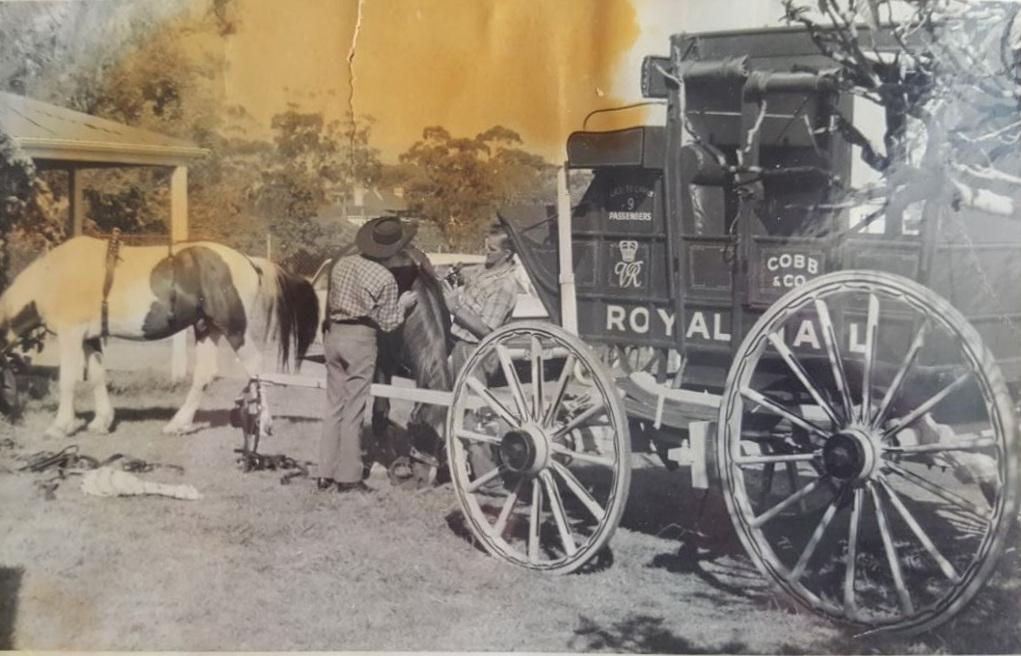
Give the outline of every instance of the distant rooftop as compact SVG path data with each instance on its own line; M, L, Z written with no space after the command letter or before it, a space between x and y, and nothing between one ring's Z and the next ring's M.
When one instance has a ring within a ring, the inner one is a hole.
M187 141L174 138L11 93L0 92L0 127L12 137L28 156L38 161L59 163L84 162L123 165L175 166L187 164L190 160L206 155L207 151Z

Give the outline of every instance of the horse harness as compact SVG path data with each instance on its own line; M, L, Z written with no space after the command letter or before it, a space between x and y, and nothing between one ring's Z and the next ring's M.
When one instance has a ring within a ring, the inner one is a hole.
M109 337L109 319L108 298L113 285L115 269L119 260L120 240L120 229L114 228L111 233L111 236L107 244L107 248L105 260L105 272L102 290L101 311L101 335L104 341Z
M36 480L35 484L43 493L47 500L55 500L55 492L61 481L65 480L69 477L83 474L87 471L110 465L120 460L120 467L123 471L131 473L141 473L150 472L156 469L168 469L183 475L185 469L179 465L150 462L120 453L116 453L102 460L79 452L79 445L72 444L57 452L42 451L26 456L20 456L16 459L26 463L16 471L32 473L45 473L53 471L51 477Z

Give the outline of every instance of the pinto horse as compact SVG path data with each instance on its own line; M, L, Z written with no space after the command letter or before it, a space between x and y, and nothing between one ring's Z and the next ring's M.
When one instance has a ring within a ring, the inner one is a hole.
M314 338L318 322L318 304L312 284L265 260L250 258L226 246L206 241L182 242L167 246L111 248L110 241L80 236L64 242L29 265L0 296L0 348L8 347L39 326L56 335L60 354L59 405L55 419L47 431L47 436L66 436L78 429L73 406L74 386L84 375L94 387L95 416L87 429L96 432L109 432L115 416L107 391L101 339L108 336L139 340L159 340L192 326L196 332L196 360L193 383L181 408L164 429L164 433L190 430L202 393L216 373L216 346L223 340L232 347L250 377L261 373L264 347L271 341L276 343L279 363L284 369L292 362L299 362Z

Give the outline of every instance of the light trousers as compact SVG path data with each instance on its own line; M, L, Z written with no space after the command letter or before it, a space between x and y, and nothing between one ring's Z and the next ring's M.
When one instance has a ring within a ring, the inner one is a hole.
M362 431L377 358L377 341L376 330L370 326L333 323L324 337L324 349L327 374L327 406L324 412L319 461L319 476L343 483L354 483L362 480Z

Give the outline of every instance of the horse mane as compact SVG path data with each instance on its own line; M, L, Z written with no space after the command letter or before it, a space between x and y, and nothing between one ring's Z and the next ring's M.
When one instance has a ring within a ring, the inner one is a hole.
M448 363L448 359L451 341L451 325L450 312L446 305L441 284L436 278L423 270L416 279L412 287L416 293L418 301L415 308L408 317L405 332L405 343L407 348L413 352L426 351L434 356L427 359L430 365L420 372L416 372L416 383L429 389L451 390L453 386L453 376Z

